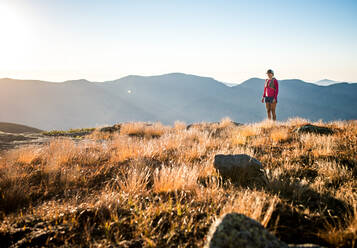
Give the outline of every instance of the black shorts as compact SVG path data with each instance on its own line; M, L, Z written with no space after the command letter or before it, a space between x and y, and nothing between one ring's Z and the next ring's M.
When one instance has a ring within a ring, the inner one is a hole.
M265 97L265 102L268 103L273 103L274 97Z

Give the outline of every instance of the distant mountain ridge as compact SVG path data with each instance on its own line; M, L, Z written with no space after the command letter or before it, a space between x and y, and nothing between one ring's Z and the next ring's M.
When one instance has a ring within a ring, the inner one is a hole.
M103 82L91 82L85 79L64 81L59 83L54 83L37 80L30 80L0 79L0 121L20 123L46 130L86 127L128 121L160 121L165 124L171 124L177 119L188 123L203 121L217 121L226 116L237 122L252 122L259 121L265 118L265 107L260 101L263 91L264 79L252 78L238 85L229 86L210 77L204 77L181 73L170 73L161 75L147 76L141 76L131 75L115 80ZM296 79L282 80L278 79L280 88L277 111L279 120L297 116L314 120L357 119L357 105L355 98L357 91L357 83L340 83L327 86L321 86Z
M341 81L337 81L326 79L321 79L323 80L316 81L315 84L323 86L327 86L332 84L341 83Z

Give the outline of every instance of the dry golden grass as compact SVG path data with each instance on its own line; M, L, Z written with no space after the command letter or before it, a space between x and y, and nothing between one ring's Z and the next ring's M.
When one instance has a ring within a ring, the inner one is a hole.
M259 135L261 132L261 130L259 126L252 125L249 125L242 127L239 132L243 137L249 137Z
M241 191L234 195L230 197L228 201L225 205L222 210L221 214L232 212L236 212L244 214L249 217L258 221L265 227L267 227L279 197L269 195L263 192L248 190L244 190L246 191Z
M0 243L8 246L19 240L19 233L12 234L12 230L27 230L29 234L23 245L28 246L36 242L37 246L54 245L77 246L108 246L113 245L145 247L201 247L210 224L223 213L233 211L243 213L255 219L288 243L314 243L334 247L354 247L357 237L356 205L357 171L357 126L355 121L344 122L338 121L329 123L317 122L313 124L334 128L336 132L332 135L298 134L293 129L309 122L303 119L296 118L283 122L266 121L237 127L229 118L224 118L218 123L199 123L187 128L186 124L178 121L171 127L156 123L122 123L120 132L108 133L102 132L98 129L80 141L69 138L54 138L47 144L17 148L6 152L0 157ZM265 188L251 189L236 186L223 180L212 165L215 154L243 154L247 154L260 160L266 170L270 183ZM36 223L44 223L41 229L45 234L43 241L35 241Z
M300 126L310 123L308 122L311 122L306 119L298 117L294 117L296 118L289 118L286 122L287 125L290 126Z
M121 136L119 136L119 137L113 140L110 145L111 147L110 162L114 163L118 163L123 162L129 159L138 157L144 152L144 148L142 143L140 141L138 142L133 138L129 138Z
M150 169L146 167L131 167L127 169L126 173L123 178L117 177L114 180L117 184L120 190L124 192L132 195L139 194L145 194L148 190L147 188L149 181L151 173Z
M258 123L251 124L251 125L253 128L262 130L263 129L272 129L274 127L281 125L281 123L277 121L273 121L271 120L267 119L263 121Z
M87 135L87 138L94 140L107 140L112 139L118 136L118 133L113 133L115 134L108 132L102 132L101 133L100 128L96 128L91 134Z
M41 147L31 146L26 146L24 147L20 147L20 148L16 150L12 150L7 154L7 158L9 161L10 159L12 163L25 164L30 164L37 161L37 160L41 158L42 152L42 151Z
M175 121L174 124L174 130L178 132L183 130L186 129L186 125L187 126L185 122L179 121Z
M271 131L270 136L271 140L276 143L282 142L287 140L290 136L289 134L289 130L285 128L279 128Z
M262 133L261 130L261 128L255 125L245 125L247 126L239 127L235 128L231 133L231 141L232 145L244 145L251 141L254 137L260 137Z
M193 190L197 185L197 181L199 173L197 167L190 167L186 165L182 165L178 166L163 166L159 169L157 168L154 173L153 179L154 181L153 188L154 192L168 192L180 190Z
M353 174L351 170L348 167L340 165L334 161L318 161L317 164L317 169L318 175L322 177L327 181L334 184L339 185L343 184L343 182L347 182L348 181L353 180Z
M199 184L198 187L194 187L195 200L199 202L203 202L207 201L210 202L215 202L217 203L226 199L225 195L226 191L223 187L222 188L223 184L221 177L211 176L212 177L201 178L204 179L203 181L206 185Z
M219 128L226 128L232 125L232 121L229 117L225 117L224 119L223 117L219 123Z
M334 136L329 136L310 134L304 134L300 136L301 141L306 149L312 149L312 152L315 157L333 155L336 151L336 137Z
M156 122L152 124L148 124L143 122L131 122L129 123L124 123L121 127L120 132L121 134L125 134L131 136L136 136L149 138L154 137L160 137L165 131L168 127L166 127L159 122Z

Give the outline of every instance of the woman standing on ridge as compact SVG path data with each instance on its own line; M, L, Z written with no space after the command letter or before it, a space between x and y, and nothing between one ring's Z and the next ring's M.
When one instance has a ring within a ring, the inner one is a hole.
M267 72L268 77L265 81L262 103L266 102L266 108L269 121L270 121L272 116L274 121L276 120L276 109L278 90L279 90L278 81L274 76L274 74L273 70L269 69Z

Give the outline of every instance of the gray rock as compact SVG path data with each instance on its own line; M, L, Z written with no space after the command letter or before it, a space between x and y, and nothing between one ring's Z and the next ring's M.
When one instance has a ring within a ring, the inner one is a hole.
M205 248L276 248L288 248L287 244L281 241L273 235L268 232L261 224L254 220L242 214L232 212L224 215L211 225L207 238L207 241L205 245Z
M304 125L295 129L295 132L300 133L313 133L317 134L326 135L332 134L335 132L330 128L326 127L322 127L309 124L305 125Z
M115 132L119 132L121 127L121 124L114 124L116 125L103 127L98 131L103 132L107 132L111 133Z
M214 167L216 168L223 178L227 178L231 179L232 183L243 186L264 186L268 184L268 180L265 172L263 168L261 163L256 159L249 156L250 155L243 154L227 155L219 154L215 155L214 162Z

